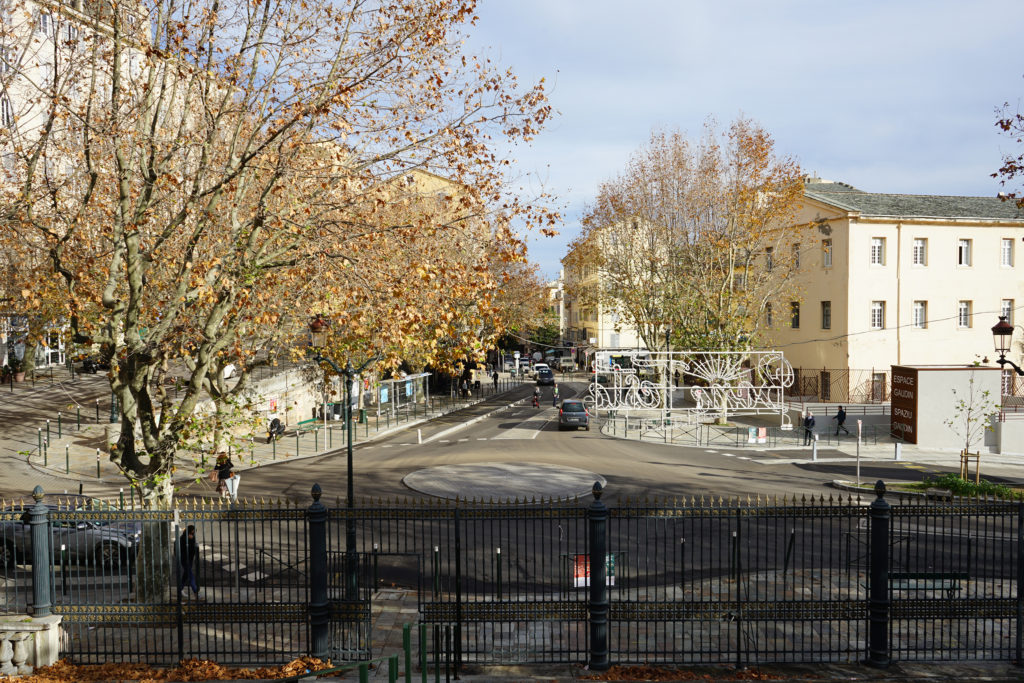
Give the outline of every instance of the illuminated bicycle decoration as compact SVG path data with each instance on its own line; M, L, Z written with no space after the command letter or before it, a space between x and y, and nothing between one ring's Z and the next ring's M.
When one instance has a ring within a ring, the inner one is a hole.
M594 378L584 399L588 409L595 411L622 411L660 409L668 414L687 413L696 418L719 417L733 415L778 414L784 426L790 423L785 410L784 393L794 382L794 373L791 365L779 351L717 352L655 352L627 350L623 351L597 351L592 366Z

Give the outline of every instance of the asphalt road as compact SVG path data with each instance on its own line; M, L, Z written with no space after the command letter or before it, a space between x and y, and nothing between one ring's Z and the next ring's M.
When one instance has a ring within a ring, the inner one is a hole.
M762 452L722 448L690 448L606 437L595 424L590 431L559 431L556 410L548 398L536 409L529 403L529 387L522 388L522 401L461 429L450 431L465 420L456 414L412 429L354 448L355 500L419 499L423 496L403 485L406 474L434 466L490 462L536 463L585 469L607 478L605 500L610 502L625 498L671 498L709 496L837 495L829 485L834 478L853 479L857 467L851 461L828 463L840 453L821 450L819 462L811 463L809 451ZM319 483L329 499L344 498L348 473L344 448L323 456L278 464L245 472L241 495L306 501L313 483ZM948 469L904 463L876 463L863 463L860 474L864 481L915 481ZM585 389L583 383L562 383L562 398L569 398ZM186 487L180 494L209 495L209 487L202 482ZM487 491L481 489L479 497L487 499Z

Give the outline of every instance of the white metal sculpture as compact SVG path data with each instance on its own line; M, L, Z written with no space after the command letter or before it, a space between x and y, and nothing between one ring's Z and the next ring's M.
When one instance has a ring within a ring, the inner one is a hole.
M643 350L598 350L592 364L593 378L586 401L592 409L622 411L659 409L668 414L684 413L698 419L712 415L721 418L733 415L779 414L782 425L789 425L790 421L785 409L784 390L793 385L794 375L792 367L780 351L651 352Z

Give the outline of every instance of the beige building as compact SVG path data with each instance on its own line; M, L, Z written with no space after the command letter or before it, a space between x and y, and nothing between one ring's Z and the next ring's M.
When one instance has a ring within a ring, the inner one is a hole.
M833 401L888 401L891 365L930 365L991 364L994 355L991 328L1002 314L1020 329L1010 358L1020 365L1024 295L1024 212L1000 198L866 193L847 184L808 178L798 221L808 226L804 239L793 247L800 255L799 294L771 310L772 340L799 373L795 393ZM1022 393L1021 382L1007 371L1003 378L1004 393Z
M602 280L600 269L591 265L586 265L579 269L572 267L573 260L568 255L561 260L565 267L562 272L562 339L584 349L603 348L646 348L635 328L626 323L619 314L598 303Z

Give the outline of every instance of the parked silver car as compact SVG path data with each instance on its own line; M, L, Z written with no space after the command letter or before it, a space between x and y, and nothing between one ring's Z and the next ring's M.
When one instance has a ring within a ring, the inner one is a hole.
M50 514L49 530L52 540L51 549L56 562L62 550L69 561L96 565L108 569L115 569L128 562L134 557L141 532L141 524L135 521L113 522L104 520L102 513L84 508L70 509L47 504ZM29 506L10 507L0 511L0 571L12 570L16 565L27 565L32 563L32 543Z

